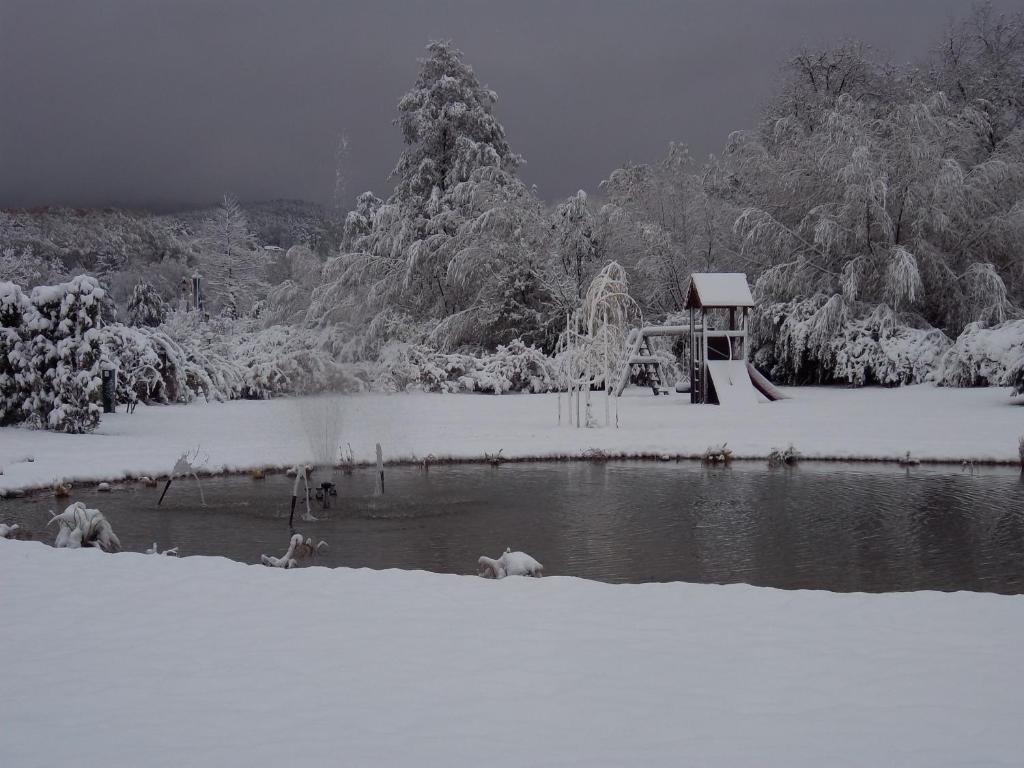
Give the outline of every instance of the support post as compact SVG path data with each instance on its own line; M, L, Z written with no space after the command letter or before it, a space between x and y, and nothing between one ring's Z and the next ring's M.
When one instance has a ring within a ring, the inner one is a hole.
M379 486L380 495L384 496L384 472L382 450L380 443L376 443L376 459L380 485Z

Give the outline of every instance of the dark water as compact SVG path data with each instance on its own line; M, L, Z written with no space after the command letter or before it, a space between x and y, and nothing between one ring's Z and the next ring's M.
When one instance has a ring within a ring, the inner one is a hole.
M388 469L386 497L374 498L375 473L364 470L334 476L340 494L332 502L325 521L297 524L298 530L331 546L318 564L474 573L478 555L497 556L506 546L526 551L542 562L548 575L570 575L613 582L682 581L850 591L963 590L1024 593L1024 482L1018 470L983 468L972 473L951 468L824 464L769 470L760 462L716 468L689 463L604 463L473 465ZM258 562L261 554L282 555L288 541L287 512L292 480L279 475L258 482L242 476L203 480L207 506L201 507L195 481L176 480L161 508L155 506L160 490L131 485L108 494L76 488L70 500L43 496L0 502L0 522L20 522L44 541L53 541L54 528L46 529L47 511L79 499L105 512L126 549L141 551L155 540L163 547L178 546L183 555L221 555L247 562Z

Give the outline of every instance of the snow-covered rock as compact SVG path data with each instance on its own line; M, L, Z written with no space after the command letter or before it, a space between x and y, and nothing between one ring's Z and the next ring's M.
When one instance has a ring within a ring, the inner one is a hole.
M541 577L543 573L543 566L531 556L521 551L511 551L509 547L497 560L482 555L478 561L478 574L485 578L499 579L509 576L520 576Z

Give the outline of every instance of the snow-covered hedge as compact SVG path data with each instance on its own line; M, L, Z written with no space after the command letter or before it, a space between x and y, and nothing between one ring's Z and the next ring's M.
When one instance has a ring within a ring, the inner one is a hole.
M1012 320L988 328L983 323L970 323L943 357L940 383L947 386L1014 386L1017 392L1024 392L1024 320Z

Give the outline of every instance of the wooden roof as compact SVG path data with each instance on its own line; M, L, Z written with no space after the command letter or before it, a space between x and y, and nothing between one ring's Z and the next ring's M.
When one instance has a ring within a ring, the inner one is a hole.
M709 308L750 307L754 306L754 301L744 273L693 273L691 277L685 308Z

